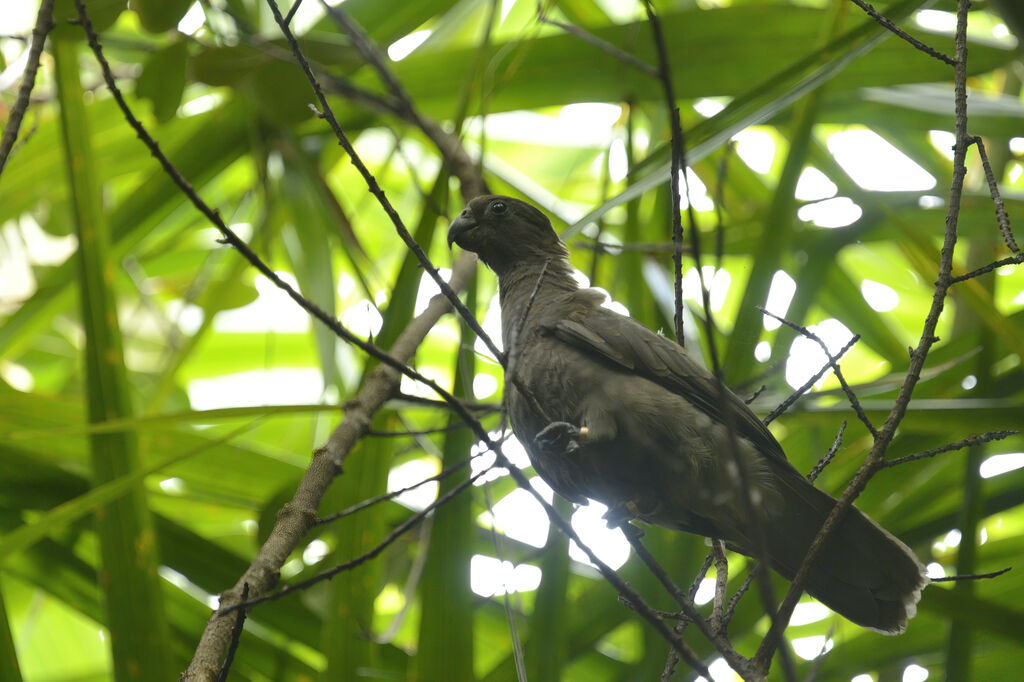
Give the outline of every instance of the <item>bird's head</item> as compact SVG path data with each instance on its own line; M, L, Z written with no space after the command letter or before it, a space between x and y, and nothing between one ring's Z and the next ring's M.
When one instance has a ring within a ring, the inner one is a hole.
M568 255L566 247L559 239L546 215L538 209L525 202L511 197L494 195L483 195L472 199L450 225L447 238L449 247L454 243L466 250L474 252L499 275L514 265L532 262L542 263L552 259L566 259Z

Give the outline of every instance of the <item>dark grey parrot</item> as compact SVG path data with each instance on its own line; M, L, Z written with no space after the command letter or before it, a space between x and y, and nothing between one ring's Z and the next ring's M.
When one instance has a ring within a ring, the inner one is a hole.
M568 261L568 251L542 212L524 201L502 196L482 196L472 199L450 226L447 241L477 254L498 276L504 348L526 395L506 376L507 402L512 429L525 448L536 471L558 494L581 504L592 498L608 506L611 514L724 540L737 551L753 556L757 546L729 467L734 464L724 414L732 412L739 458L752 491L770 567L792 580L811 542L836 501L811 485L788 461L778 442L745 403L727 389L723 405L715 377L676 344L628 317L602 307L604 294L578 286ZM854 507L830 537L809 578L807 592L862 627L889 634L903 632L927 581L923 566L909 548Z

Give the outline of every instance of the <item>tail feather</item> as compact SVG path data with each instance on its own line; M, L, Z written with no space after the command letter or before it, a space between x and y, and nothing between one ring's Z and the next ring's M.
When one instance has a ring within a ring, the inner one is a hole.
M829 537L808 578L807 592L854 623L885 634L898 634L905 630L908 619L914 616L921 591L928 582L924 566L907 546L856 508L852 508ZM789 580L794 577L811 543L836 503L834 499L795 475L782 477L784 509L763 527L770 566Z

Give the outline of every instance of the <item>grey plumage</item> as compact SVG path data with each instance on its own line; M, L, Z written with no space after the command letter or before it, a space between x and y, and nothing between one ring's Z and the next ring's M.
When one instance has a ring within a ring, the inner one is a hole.
M502 196L484 196L473 199L451 225L447 240L475 253L498 275L504 346L512 361L509 367L537 401L535 406L506 378L511 424L537 471L558 493L575 502L597 499L616 512L669 528L721 538L742 553L754 554L756 545L729 470L732 462L724 409L732 413L740 461L752 488L771 567L790 580L836 500L808 483L790 463L769 430L738 397L728 391L723 406L715 378L675 344L633 320L602 307L603 293L578 287L567 259L568 253L543 213L525 202ZM854 507L831 536L808 581L807 591L854 623L890 635L904 631L927 580L921 563L904 544Z

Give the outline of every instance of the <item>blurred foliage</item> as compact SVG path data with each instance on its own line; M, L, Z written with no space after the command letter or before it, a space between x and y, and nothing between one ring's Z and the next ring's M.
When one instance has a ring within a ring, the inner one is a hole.
M366 360L311 323L224 246L139 143L106 91L67 1L61 1L19 147L0 180L0 608L3 676L38 681L113 679L109 630L159 625L155 612L116 622L105 616L100 556L145 584L144 548L102 542L94 518L98 509L143 521L156 537L167 632L162 653L184 670L209 614L210 599L242 574L306 465L360 385ZM887 34L850 3L815 0L665 0L656 3L664 21L696 181L691 184L707 266L720 265L712 298L730 383L743 394L768 385L754 406L765 413L787 395L786 362L809 353L786 328L767 328L756 310L781 270L796 284L787 317L806 325L838 323L863 336L842 367L877 424L887 412L931 298L951 170L944 133L953 130L951 70ZM131 104L180 170L269 263L355 331L389 344L431 291L328 129L307 107L313 96L261 0L90 2L109 58ZM574 265L648 326L671 333L667 121L659 83L593 45L539 20L534 2L477 0L346 0L344 7L382 48L421 30L430 37L393 67L423 113L445 122L470 102L464 141L495 190L543 205L569 238ZM514 491L505 477L472 491L372 563L303 595L262 605L252 612L231 674L237 680L382 679L516 679L505 599L470 595L468 561L498 554L487 510ZM789 628L801 651L831 641L817 679L899 680L910 663L943 680L949 665L974 680L1012 679L1024 665L1024 468L981 479L978 462L1024 449L1020 435L970 452L950 453L879 473L857 504L944 572L1019 569L968 588L930 587L906 635L888 639L832 617ZM981 432L1024 426L1024 269L1017 267L957 286L940 325L939 341L889 455L906 455ZM540 587L510 595L511 614L532 680L657 680L667 649L588 567L567 559L566 543L552 533L542 548L502 536L500 558L542 569ZM361 101L332 98L343 126L435 263L450 263L442 234L461 201L430 141L410 124ZM1022 60L1009 29L1023 25L1016 2L976 3L970 15L970 133L984 135L1012 221L1024 218ZM382 494L388 477L412 481L468 456L473 439L458 431L366 439L348 460L332 506ZM831 443L842 419L850 422L841 450L819 485L838 494L871 444L829 377L772 426L796 467L807 471ZM937 180L929 190L882 191L851 177L829 149L831 134L866 128L890 142ZM304 578L371 546L412 513L408 504L387 501L324 529L284 565L284 580ZM465 395L496 402L502 391L500 367L484 353L459 352L460 325L449 316L438 324L416 355L417 368ZM92 294L116 306L116 318L83 320L73 184L65 163L71 148L89 149L107 243L93 258ZM641 5L631 0L555 0L542 3L548 17L578 26L651 64L656 62ZM315 1L306 0L294 19L306 53L324 72L380 95L384 87ZM971 152L956 264L960 273L1006 255L976 153ZM87 337L120 333L124 407L113 422L94 424L99 400L86 380ZM807 166L821 171L861 212L849 225L829 230L807 221L797 179ZM950 1L902 0L885 10L924 41L951 53ZM701 539L651 530L651 543L680 584L688 584L706 551ZM396 400L373 421L380 431L432 431L451 424L446 410ZM54 44L81 81L81 124L62 132ZM741 602L729 635L740 651L751 654L767 626L756 597ZM98 474L89 449L125 433L139 461L112 476ZM751 126L772 148L769 167L755 171L729 137ZM648 573L631 558L620 571L659 608L671 607ZM707 349L693 276L686 291L691 353ZM480 319L493 319L495 278L482 270L472 299ZM4 66L14 65L27 43L0 37ZM473 65L490 16L496 16L479 70ZM2 108L8 110L18 84L5 77ZM733 557L732 590L743 579L744 558ZM891 307L870 297L876 283L888 288ZM715 658L706 643L690 637L701 655ZM119 664L118 679L141 679ZM958 553L956 536L977 551Z

